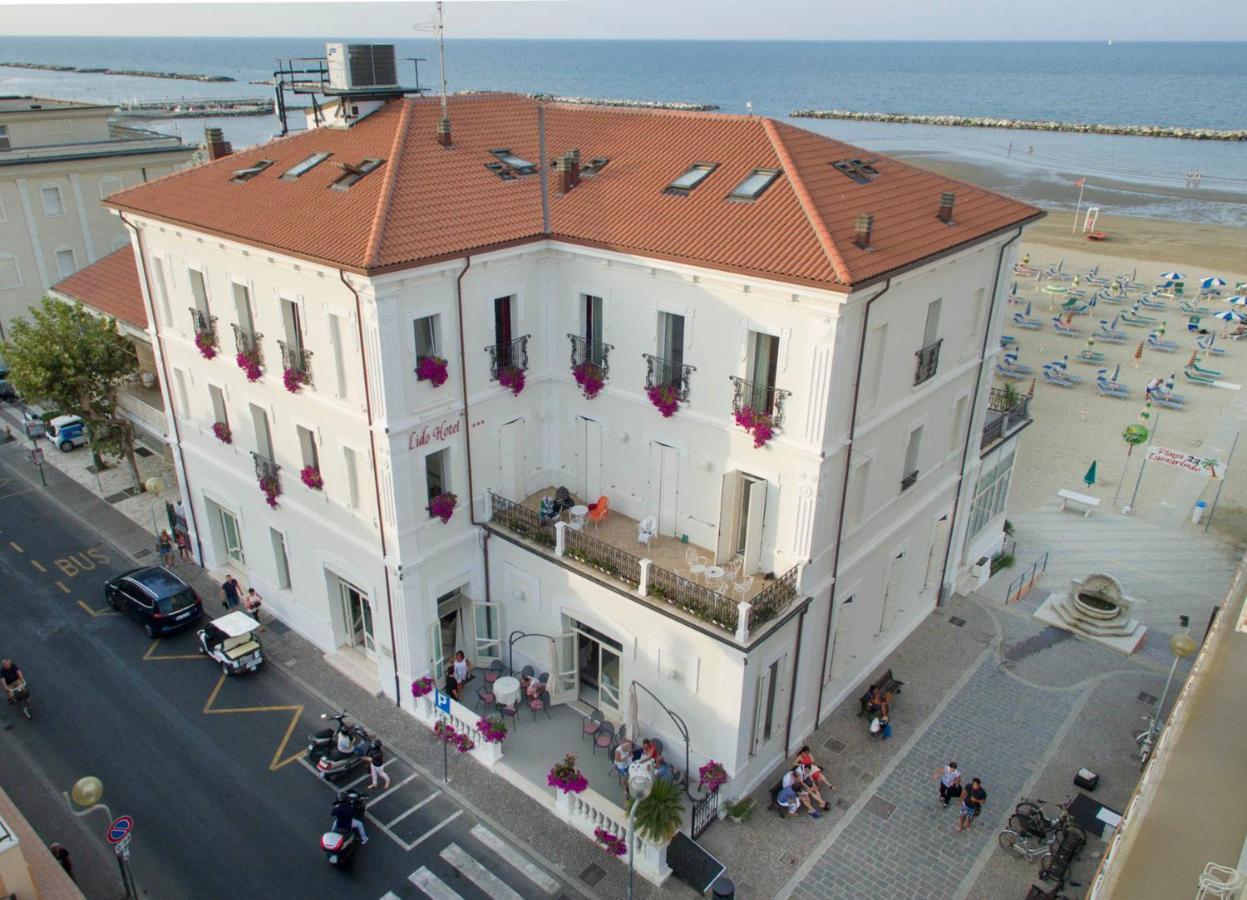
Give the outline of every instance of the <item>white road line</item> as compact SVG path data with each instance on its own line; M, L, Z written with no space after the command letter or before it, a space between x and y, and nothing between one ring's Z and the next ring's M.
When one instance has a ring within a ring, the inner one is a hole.
M414 772L406 778L394 784L375 797L370 797L368 801L370 805L375 804L393 792L397 790L417 777Z
M444 860L452 865L462 874L487 893L494 900L523 900L520 894L509 886L456 844L452 843L444 847L439 855Z
M426 895L434 900L462 900L462 896L447 885L426 867L422 867L409 876L409 880Z
M443 821L425 833L414 842L405 848L409 851L414 848L463 814L463 810L457 810Z
M404 818L418 810L431 801L442 794L441 790L437 790L420 802L402 813L386 825L387 828L391 828Z
M477 824L471 828L469 833L548 894L555 894L560 888L559 882L533 863L483 825Z

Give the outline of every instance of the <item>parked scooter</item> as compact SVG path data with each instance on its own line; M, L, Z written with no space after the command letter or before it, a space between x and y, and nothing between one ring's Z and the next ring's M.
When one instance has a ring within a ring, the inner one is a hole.
M346 752L353 748L355 742L350 733L359 727L347 722L346 709L337 715L321 714L320 719L328 721L333 721L337 722L337 728L326 728L308 736L309 742L307 752L310 760L314 763L330 753L336 744L339 749Z
M349 864L357 847L362 841L348 819L344 823L340 821L339 812L343 812L341 818L345 820L349 810L350 819L363 821L366 808L366 800L361 792L353 789L338 794L331 811L333 818L330 830L322 834L321 846L328 863L341 869Z
M316 763L317 773L323 779L335 778L347 774L364 765L368 762L367 752L372 739L360 725L348 725L338 732L336 746L320 756Z

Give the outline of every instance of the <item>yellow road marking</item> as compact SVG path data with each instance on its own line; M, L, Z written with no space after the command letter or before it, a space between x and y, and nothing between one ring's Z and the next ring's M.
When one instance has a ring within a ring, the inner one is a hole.
M59 581L54 582L62 591L67 594L71 593L70 589L64 585L61 581L57 580Z
M212 708L228 676L223 673L211 693L202 710L204 715L223 714L237 714L261 712L281 712L288 711L292 713L291 720L269 764L269 771L275 771L301 758L305 752L302 748L296 753L283 759L282 756L304 710L303 704L224 708L216 709Z
M164 638L155 639L142 658L145 661L178 660L198 660L204 658L203 654L171 654L153 655L156 648Z
M106 606L98 610L92 610L83 600L77 600L78 605L93 617L114 616L119 614L115 611Z
M20 553L24 552L23 548L16 543L10 540L9 544L16 552Z
M36 560L30 560L31 564L34 568L41 573L45 573L47 570L41 563Z

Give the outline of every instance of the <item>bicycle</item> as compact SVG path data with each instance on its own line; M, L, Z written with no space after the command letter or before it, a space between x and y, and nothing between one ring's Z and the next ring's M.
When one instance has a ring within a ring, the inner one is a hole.
M1068 796L1063 803L1055 804L1060 811L1055 817L1048 816L1044 811L1043 806L1051 802L1039 798L1029 799L1025 798L1016 805L1014 814L1010 816L1008 829L1021 835L1033 835L1039 838L1044 838L1058 831L1075 834L1085 843L1087 834L1076 822L1068 810L1073 798Z
M1143 719L1149 723L1146 730L1135 735L1135 741L1139 746L1139 756L1141 767L1146 767L1152 751L1158 739L1162 722L1156 716L1144 716Z
M1058 837L1058 831L1046 837L1030 833L1004 829L998 835L998 842L1001 848L1010 852L1022 859L1032 859L1042 855L1050 855L1054 844ZM1033 845L1029 842L1033 839L1037 842Z
M9 704L20 706L23 715L29 720L33 720L33 715L29 689L24 680L15 684L10 690Z

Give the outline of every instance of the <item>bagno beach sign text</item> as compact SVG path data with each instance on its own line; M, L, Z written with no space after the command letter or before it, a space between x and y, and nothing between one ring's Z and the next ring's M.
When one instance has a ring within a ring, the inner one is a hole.
M446 420L432 426L426 425L419 431L413 430L409 436L409 450L423 448L432 443L445 441L458 434L461 426L461 421L457 418Z

